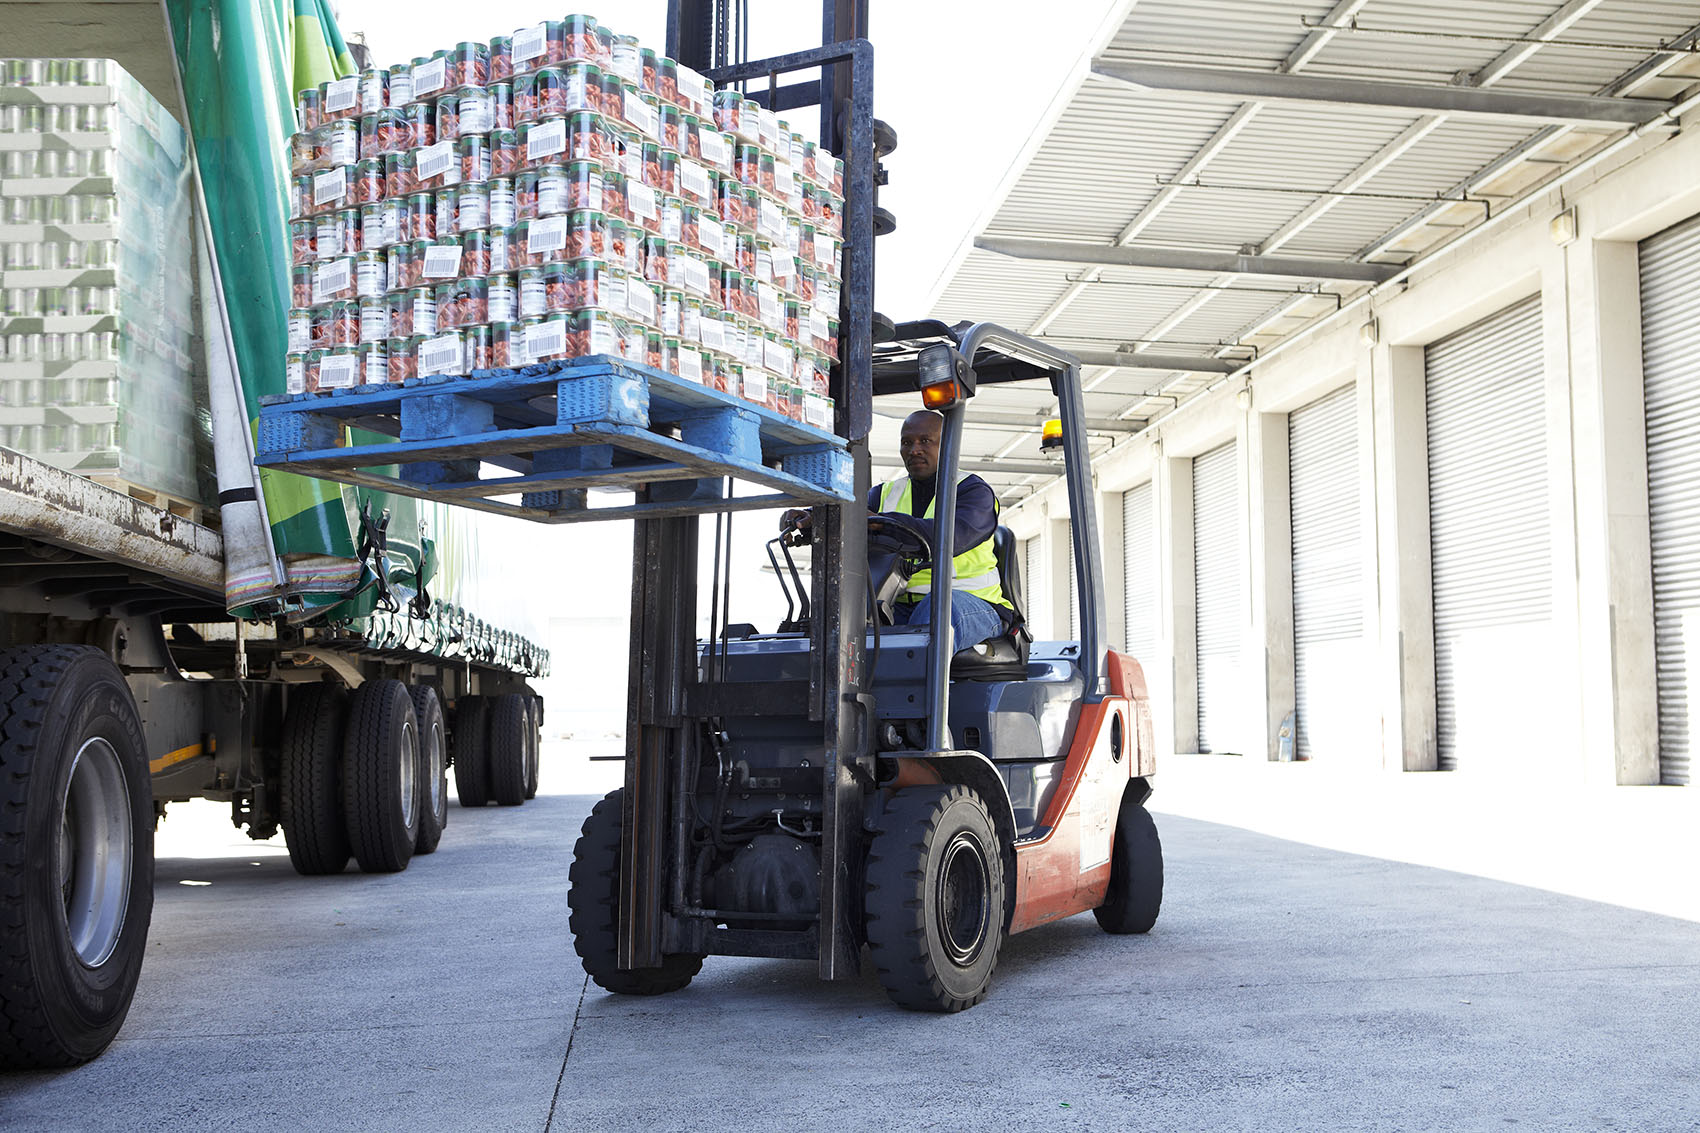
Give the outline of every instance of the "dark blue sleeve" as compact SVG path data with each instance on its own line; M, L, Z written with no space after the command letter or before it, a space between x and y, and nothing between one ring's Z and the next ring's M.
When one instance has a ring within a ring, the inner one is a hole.
M870 513L879 511L879 506L882 484L875 484L870 489L867 498L866 507Z

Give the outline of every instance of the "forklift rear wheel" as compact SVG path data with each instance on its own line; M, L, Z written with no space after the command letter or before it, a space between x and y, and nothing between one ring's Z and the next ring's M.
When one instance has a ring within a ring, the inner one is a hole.
M496 802L504 806L519 806L525 802L531 746L527 697L517 694L505 694L496 698L490 715L488 735L488 762L490 791Z
M488 733L489 704L486 698L479 696L460 696L456 703L452 740L453 746L453 765L458 801L463 808L481 808L489 804Z
M344 809L351 849L362 870L369 872L401 872L413 856L424 795L420 778L419 736L413 703L405 685L397 679L367 680L352 694L342 768Z
M890 998L900 1006L916 1010L956 1012L980 1002L987 994L1004 934L1004 874L998 839L985 804L977 793L964 786L930 786L897 791L891 798L875 832L867 859L866 922L871 955Z
M308 876L342 873L351 855L343 809L341 770L348 697L340 685L316 684L291 687L282 730L280 820L292 865L299 874Z
M71 1067L101 1054L123 1024L139 979L153 905L153 807L143 726L125 677L104 652L91 646L39 645L0 650L0 926L0 1068Z
M1105 902L1093 911L1101 927L1111 934L1147 933L1154 925L1160 912L1163 886L1163 863L1160 839L1153 819L1130 785L1121 804L1114 839L1111 880Z
M576 950L588 975L599 986L613 993L633 995L659 995L684 988L701 969L702 956L683 954L665 956L660 967L621 971L617 964L617 941L620 883L620 847L623 822L623 788L615 790L595 805L583 825L569 873L570 926Z
M420 750L420 774L422 778L422 806L415 848L416 854L430 854L438 847L448 820L446 750L446 740L442 708L435 689L427 685L416 685L408 688L414 707Z

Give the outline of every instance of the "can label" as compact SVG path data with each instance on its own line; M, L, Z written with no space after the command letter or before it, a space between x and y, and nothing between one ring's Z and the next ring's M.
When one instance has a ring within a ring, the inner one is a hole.
M488 208L489 216L489 225L493 227L507 227L516 223L516 204L513 183L509 180L503 179L490 183Z
M291 354L303 353L312 348L312 329L313 319L311 311L306 309L294 309L288 315L288 350Z
M388 354L384 343L379 342L361 346L358 352L361 372L361 384L368 385L386 384L389 379Z
M516 312L517 296L515 287L508 278L494 277L489 280L488 289L489 321L495 323L514 321L518 316Z
M459 102L459 132L461 136L486 134L494 128L494 101L486 91L472 90L461 95Z
M298 395L306 392L306 359L303 352L295 352L286 357L286 393L292 395Z
M617 329L610 321L599 318L591 324L589 345L590 353L619 355L623 353L624 341Z
M458 199L457 227L462 233L487 228L491 222L489 214L490 201L488 192L474 192L463 189Z
M521 274L518 292L519 313L521 317L541 317L546 311L547 295L546 285L541 272L527 272Z
M568 178L562 173L551 173L538 176L537 185L537 210L540 215L547 216L565 213L568 208Z
M382 296L388 289L388 275L386 261L380 252L361 253L357 260L356 269L356 291L361 297L374 298Z
M372 343L389 338L389 308L385 302L368 300L362 303L360 309L360 338L363 343Z

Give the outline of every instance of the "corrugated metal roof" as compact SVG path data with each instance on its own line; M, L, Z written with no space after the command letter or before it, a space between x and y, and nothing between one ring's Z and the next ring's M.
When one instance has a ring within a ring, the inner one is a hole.
M1425 114L1405 109L1143 90L1093 75L1075 93L985 230L990 235L1107 245L1402 263L1531 191L1621 133L1613 126ZM1700 57L1655 50L1694 30L1700 8L1686 0L1139 0L1102 54L1106 61L1178 64L1259 72L1446 86L1460 82L1506 92L1669 99L1700 77ZM1279 340L1363 289L1361 284L1196 271L1117 268L1008 258L975 250L944 284L934 316L996 321L1076 349L1146 349L1160 354L1242 360ZM1216 374L1117 369L1088 371L1088 413L1140 422L1209 386ZM965 454L973 460L1037 457L1036 433L971 429ZM983 392L975 406L1040 415L1055 406L1047 388ZM1014 499L1035 481L1026 473L987 477ZM1465 189L1485 203L1437 206Z

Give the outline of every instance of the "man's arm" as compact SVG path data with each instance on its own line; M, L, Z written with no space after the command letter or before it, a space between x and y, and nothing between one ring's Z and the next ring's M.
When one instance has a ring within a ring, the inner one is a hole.
M997 526L997 515L995 494L986 481L976 475L970 475L958 485L954 530L954 553L959 555L991 538ZM930 541L935 537L935 520L916 518L915 522L922 524ZM871 512L877 505L877 500L871 496L869 506Z

